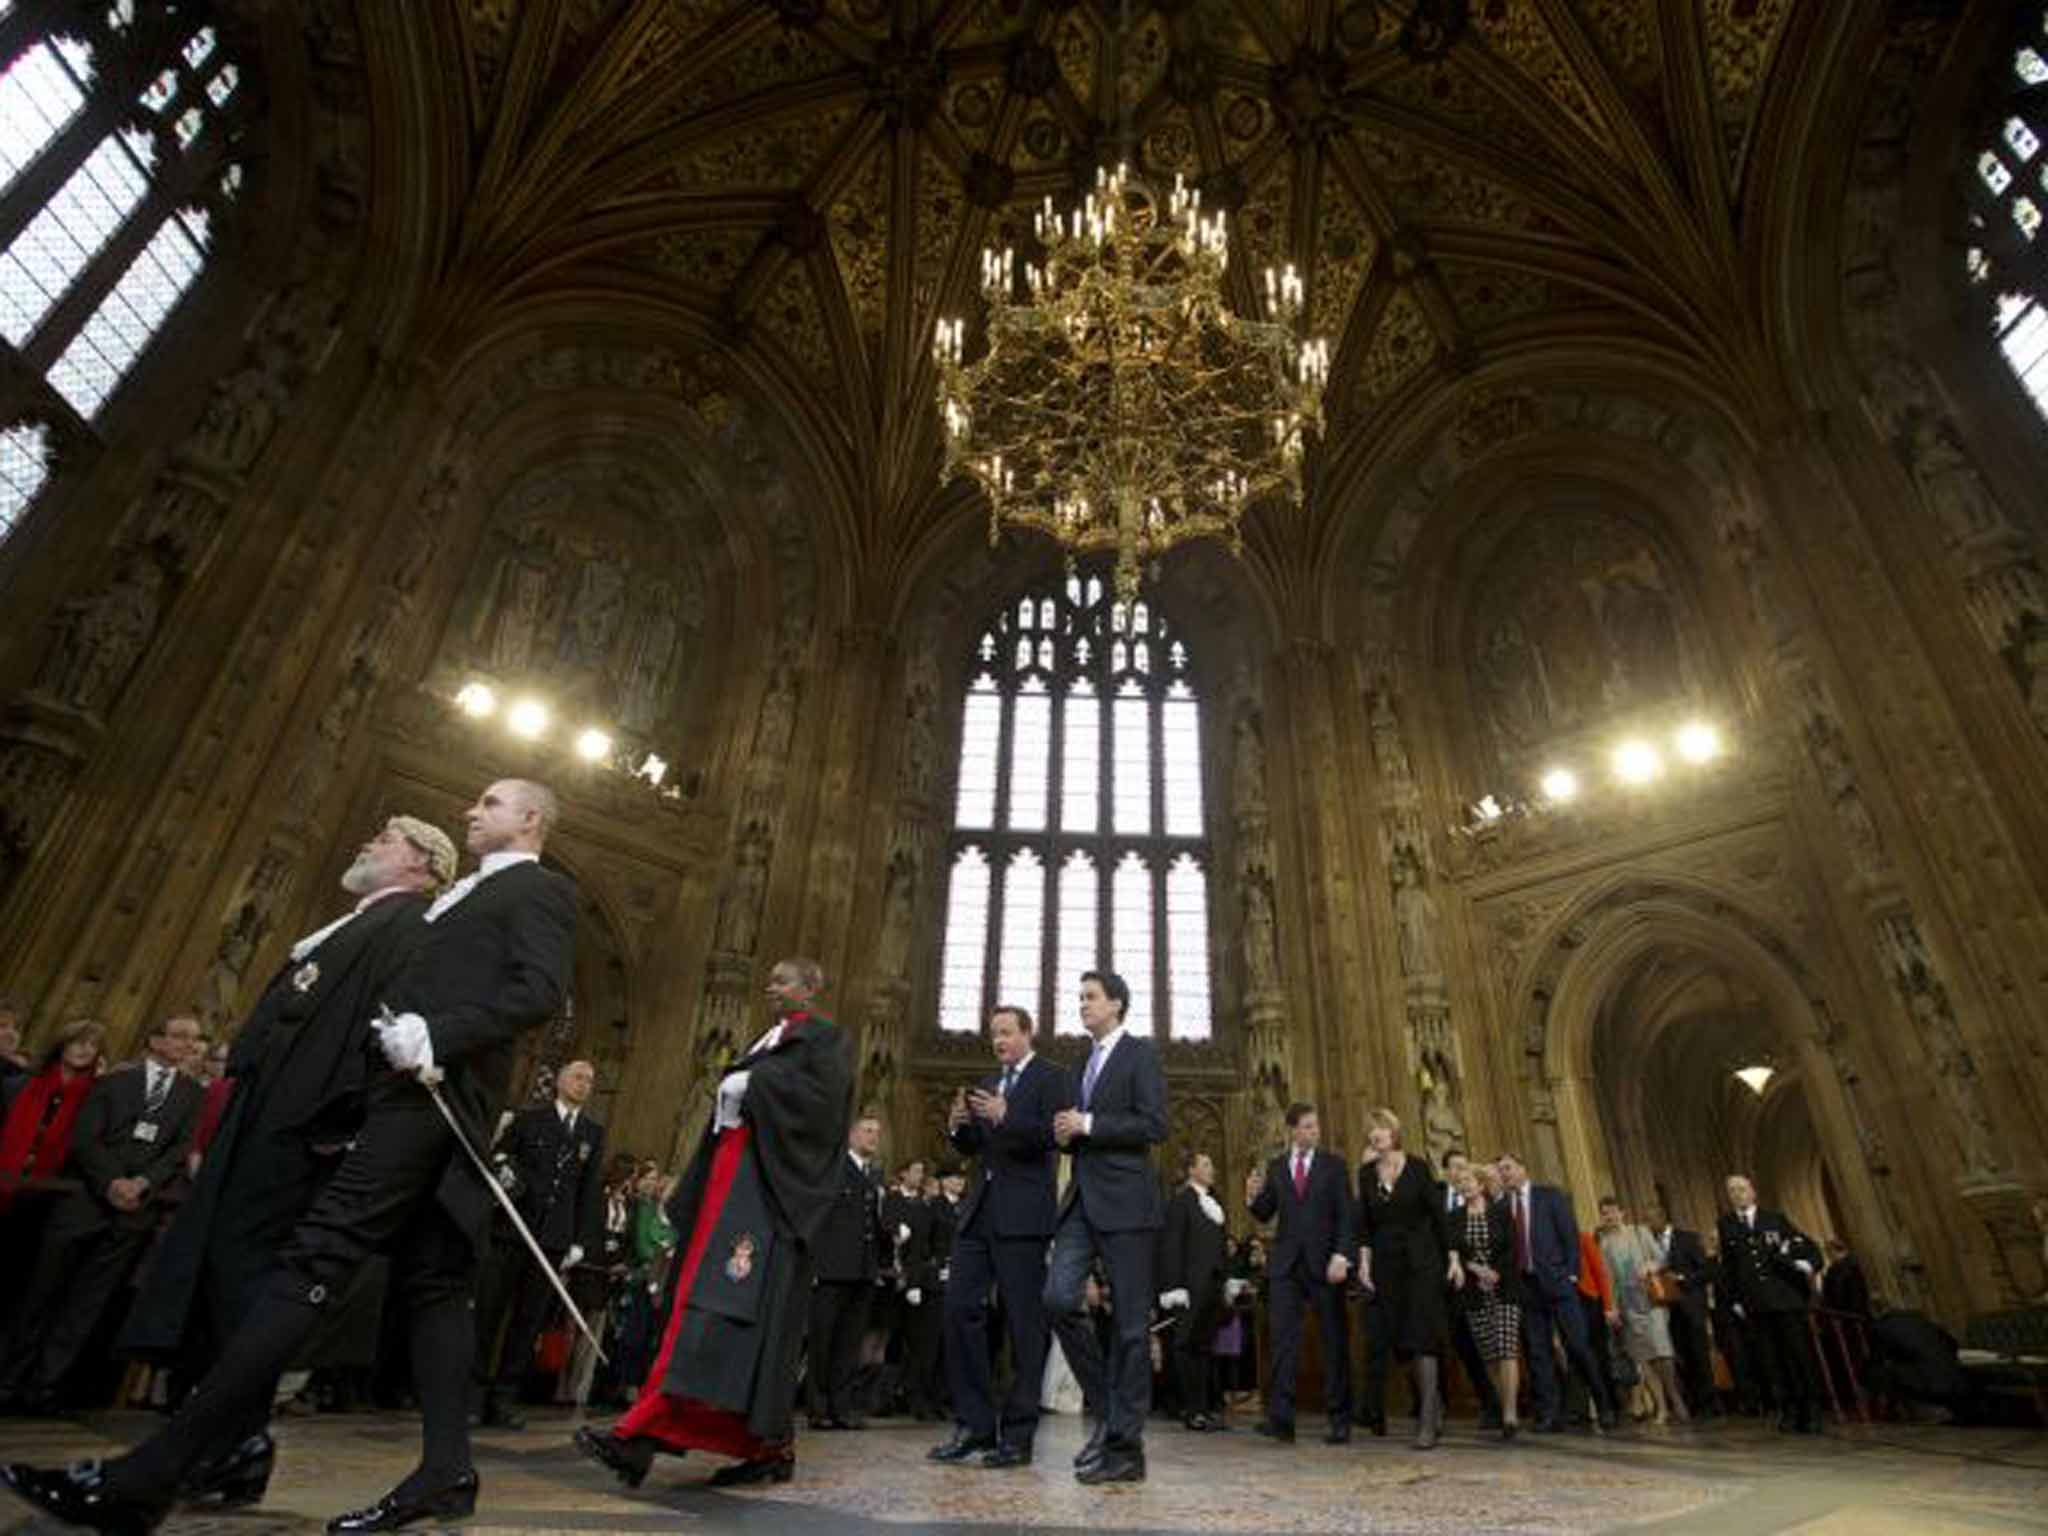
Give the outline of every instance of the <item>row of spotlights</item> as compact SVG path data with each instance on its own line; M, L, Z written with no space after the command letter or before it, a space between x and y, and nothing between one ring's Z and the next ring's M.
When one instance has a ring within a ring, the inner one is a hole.
M1647 784L1662 776L1666 762L1654 744L1645 739L1631 738L1616 745L1609 761L1615 779L1625 785L1635 786ZM1677 758L1689 764L1703 764L1718 758L1724 750L1719 731L1709 723L1694 721L1682 726L1674 735L1672 745ZM1543 795L1552 802L1563 803L1576 798L1581 786L1576 772L1562 765L1547 771L1539 782Z
M506 708L504 716L506 727L515 735L528 740L537 740L547 732L552 718L548 707L538 699L520 698ZM486 684L472 681L456 694L456 703L470 718L483 719L497 714L500 704L496 691ZM614 744L611 735L598 727L588 727L578 733L573 744L574 751L586 761L599 762L609 758ZM667 762L650 753L638 773L658 785L666 772Z

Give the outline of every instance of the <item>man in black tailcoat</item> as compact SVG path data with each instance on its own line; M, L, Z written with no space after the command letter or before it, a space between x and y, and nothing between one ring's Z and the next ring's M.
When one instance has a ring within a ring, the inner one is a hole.
M920 1423L936 1417L927 1371L920 1373L920 1361L928 1363L932 1352L925 1346L928 1335L935 1341L939 1300L932 1249L934 1202L924 1197L925 1163L916 1157L899 1167L896 1181L882 1196L881 1215L883 1231L893 1253L890 1330L897 1354L893 1383L888 1389L891 1401L900 1396L907 1411Z
M508 1120L490 1160L553 1270L564 1273L602 1249L605 1202L603 1182L604 1126L585 1109L596 1079L593 1064L579 1060L566 1063L556 1075L556 1092L550 1102L524 1107ZM532 1362L536 1342L557 1302L555 1290L501 1214L493 1223L492 1252L480 1285L477 1311L479 1420L485 1426L518 1430L524 1423L510 1407Z
M1032 1015L1020 1005L1001 1005L990 1015L989 1034L999 1071L956 1093L949 1110L948 1133L956 1152L979 1159L971 1191L958 1208L947 1271L944 1305L944 1354L955 1426L951 1439L927 1453L934 1462L959 1463L977 1457L985 1467L1008 1468L1031 1464L1048 1340L1043 1301L1048 1245L1056 1224L1058 1159L1053 1132L1054 1117L1073 1102L1069 1076L1055 1061L1034 1052ZM988 1303L992 1289L1000 1301L1011 1349L1013 1373L1010 1391L999 1410L994 1398Z
M1819 1395L1810 1349L1808 1313L1822 1257L1818 1246L1781 1213L1759 1208L1752 1180L1738 1173L1725 1180L1731 1208L1718 1222L1723 1281L1729 1289L1731 1308L1747 1334L1777 1406L1779 1429L1790 1434L1819 1432Z
M1054 1119L1054 1140L1071 1155L1072 1169L1049 1260L1045 1299L1057 1337L1088 1401L1101 1405L1102 1414L1077 1464L1077 1479L1085 1484L1143 1481L1146 1475L1143 1434L1151 1399L1150 1322L1157 1236L1164 1220L1164 1202L1150 1154L1168 1133L1165 1077L1154 1042L1127 1028L1130 988L1114 973L1088 972L1081 979L1081 1020L1094 1042L1077 1094L1078 1108L1061 1111ZM1086 1280L1098 1256L1108 1276L1114 1333L1109 1349L1101 1348L1085 1309Z
M457 854L447 835L421 819L398 815L360 847L340 883L356 903L339 918L297 940L235 1037L226 1072L232 1083L228 1103L191 1192L167 1233L120 1341L120 1349L147 1357L210 1363L251 1309L293 1227L336 1168L363 1121L370 1068L371 1021L414 937L431 895L454 879ZM230 1435L228 1452L187 1479L187 1500L243 1504L262 1498L274 1459L266 1402Z
M1185 1156L1183 1185L1168 1202L1157 1279L1160 1309L1177 1318L1171 1345L1171 1368L1184 1425L1194 1431L1202 1432L1226 1428L1214 1387L1214 1338L1227 1314L1224 1292L1227 1242L1226 1215L1213 1194L1214 1162L1207 1153L1196 1149Z
M473 1513L480 1484L468 1450L468 1377L475 1344L472 1308L477 1252L493 1199L442 1115L445 1106L474 1147L485 1145L523 1036L562 1010L572 972L577 903L574 883L538 863L557 811L553 792L531 781L503 780L488 786L467 813L469 848L482 862L421 915L426 927L391 977L379 1019L362 1128L284 1245L280 1260L214 1366L168 1426L122 1458L55 1471L13 1464L3 1474L18 1494L67 1523L109 1531L146 1532L163 1520L184 1481L273 1398L278 1377L373 1257L392 1257L391 1297L410 1325L414 1379L423 1412L421 1465L376 1504L331 1520L331 1532L381 1531Z
M1271 1371L1266 1414L1257 1431L1270 1438L1289 1443L1295 1438L1295 1391L1305 1313L1312 1308L1317 1316L1325 1364L1329 1443L1345 1443L1350 1437L1349 1347L1344 1288L1349 1275L1349 1255L1357 1250L1354 1208L1343 1158L1319 1152L1319 1118L1314 1104L1300 1102L1289 1105L1285 1117L1290 1137L1289 1149L1247 1177L1246 1197L1249 1213L1260 1223L1279 1218L1268 1250L1269 1312L1271 1331Z
M41 1413L55 1410L64 1380L80 1359L116 1292L126 1283L156 1227L163 1191L177 1178L198 1118L203 1092L185 1070L203 1047L199 1022L188 1014L167 1018L150 1030L143 1059L112 1071L92 1087L72 1129L70 1169L84 1186L58 1200L42 1235L29 1281L13 1312L0 1393L15 1411Z

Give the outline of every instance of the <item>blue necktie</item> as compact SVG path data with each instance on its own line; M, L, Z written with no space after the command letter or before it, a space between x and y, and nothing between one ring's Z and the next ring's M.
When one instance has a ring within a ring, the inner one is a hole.
M1099 1042L1093 1049L1083 1077L1080 1096L1082 1108L1085 1112L1089 1108L1094 1087L1098 1078L1105 1052Z
M1016 1067L1006 1067L1002 1075L999 1090L1000 1096L1006 1100L1012 1088L1016 1074Z

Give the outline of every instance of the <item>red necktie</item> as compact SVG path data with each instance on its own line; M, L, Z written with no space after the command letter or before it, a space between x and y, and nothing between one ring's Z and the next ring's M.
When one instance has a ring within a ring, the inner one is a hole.
M1308 1167L1306 1157L1297 1153L1294 1172L1294 1188L1298 1200L1305 1199Z

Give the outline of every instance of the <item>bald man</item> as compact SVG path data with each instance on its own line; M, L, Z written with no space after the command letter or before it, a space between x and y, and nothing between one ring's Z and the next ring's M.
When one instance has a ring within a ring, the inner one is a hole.
M507 1121L492 1158L499 1177L544 1253L558 1271L567 1271L602 1248L604 1127L585 1110L596 1081L593 1063L577 1059L559 1069L552 1100L525 1107ZM553 1290L503 1216L494 1221L493 1251L479 1292L477 1374L479 1423L487 1427L518 1429L524 1424L512 1408L520 1383L531 1367L536 1341L555 1303Z

